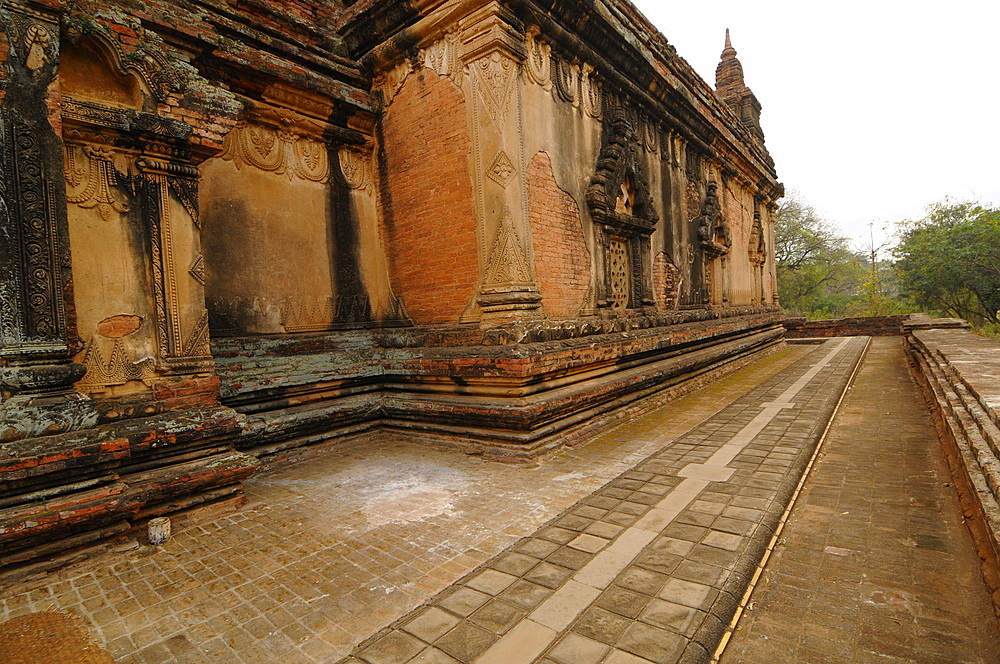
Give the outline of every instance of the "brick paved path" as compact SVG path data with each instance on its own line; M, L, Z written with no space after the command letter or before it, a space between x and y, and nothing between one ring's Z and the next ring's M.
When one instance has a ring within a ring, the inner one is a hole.
M989 597L980 576L977 559L934 429L907 370L898 339L876 339L782 534L783 545L776 548L751 599L754 610L745 612L721 660L722 664L774 662L847 663L995 664L1000 661L1000 637Z
M756 384L781 371L813 349L801 346L789 348L669 405L601 435L584 446L565 449L536 467L512 466L388 437L366 438L354 445L320 448L299 463L260 474L247 484L250 503L235 513L205 514L174 524L175 537L159 548L141 547L74 566L37 583L0 588L0 622L35 612L60 611L81 616L92 626L94 638L121 664L192 663L301 664L337 661L368 636L414 608L734 400Z
M718 645L809 458L866 345L866 339L839 339L824 344L787 369L772 377L504 553L360 646L343 664L455 664L639 664L707 661Z
M160 662L333 663L352 652L344 662L450 664L638 664L697 661L708 657L721 638L824 427L867 341L856 338L791 348L679 402L643 416L530 468L505 466L387 438L332 449L254 479L247 488L252 503L241 511L177 523L177 535L163 548L143 547L68 569L40 583L5 588L0 594L0 621L38 611L61 611L82 616L93 628L93 636L120 663L146 664ZM948 631L939 613L935 638L965 639L965 632ZM888 593L873 598L892 608L907 596ZM783 653L744 661L797 662ZM914 551L945 539L915 540ZM996 625L974 622L985 633ZM726 657L741 647L735 638Z

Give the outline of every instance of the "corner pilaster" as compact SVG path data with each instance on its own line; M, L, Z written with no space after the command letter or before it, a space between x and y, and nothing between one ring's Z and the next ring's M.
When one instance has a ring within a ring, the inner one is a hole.
M84 367L70 360L73 332L71 308L70 262L63 171L63 150L58 128L59 91L56 82L59 58L59 17L50 7L35 3L8 3L0 12L6 39L4 94L0 100L0 442L41 433L54 433L96 421L96 413L71 385L84 374Z

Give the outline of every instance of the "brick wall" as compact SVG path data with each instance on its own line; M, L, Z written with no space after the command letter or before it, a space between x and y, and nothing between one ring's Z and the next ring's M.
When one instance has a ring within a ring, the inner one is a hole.
M10 44L5 30L0 33L0 105L2 105L6 94L6 82L9 76L6 64L10 54Z
M421 69L408 77L386 111L382 124L384 144L392 147L385 154L384 232L389 255L392 286L415 324L454 323L475 294L479 281L475 213L471 180L468 170L469 139L467 134L465 102L461 93L450 80L426 69Z
M657 308L661 310L670 310L675 308L681 279L681 272L673 263L665 252L660 252L654 257L653 268L653 276L654 298Z
M583 306L590 279L590 253L585 242L578 207L574 199L558 187L553 174L549 154L539 151L529 163L527 175L528 187L529 215L534 255L534 273L547 315L556 318L575 317Z
M899 336L903 334L903 324L911 317L908 315L891 315L810 321L803 318L789 318L784 323L787 338L802 338L852 336Z

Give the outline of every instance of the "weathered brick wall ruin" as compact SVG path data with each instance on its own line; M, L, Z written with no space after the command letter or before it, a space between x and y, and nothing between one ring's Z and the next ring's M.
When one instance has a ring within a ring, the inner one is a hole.
M904 325L910 318L909 314L897 315L873 316L820 320L807 320L803 318L788 318L783 322L786 329L786 337L791 339L804 338L825 338L843 336L901 336L904 332Z
M759 109L727 40L716 91L706 84L626 0L199 1L11 0L0 8L0 566L21 565L115 536L153 516L236 495L262 455L377 428L511 459L535 457L660 398L774 349L783 332L774 283L773 225L779 186L759 128Z
M1000 617L1000 343L973 333L958 320L944 325L924 317L915 317L904 326L904 342L913 362L914 372L927 399L954 478L966 521L972 533L982 565L984 579L993 594L994 605Z
M977 548L985 581L993 594L994 605L1000 617L1000 343L972 332L967 321L951 318L933 318L924 314L911 314L810 321L803 319L785 319L788 339L819 339L837 336L900 336L911 363L911 372L921 389L929 407L953 477L966 521Z

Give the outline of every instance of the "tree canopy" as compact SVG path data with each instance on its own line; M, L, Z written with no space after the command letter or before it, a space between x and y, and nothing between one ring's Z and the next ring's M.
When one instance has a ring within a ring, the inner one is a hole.
M920 220L904 223L900 242L895 251L901 291L929 312L965 318L974 325L986 323L997 324L1000 307L1000 209L967 202L956 203L947 200L929 207L927 215Z
M861 256L851 249L848 239L840 235L831 223L821 218L814 208L793 194L786 198L777 212L775 235L776 268L780 301L787 311L812 318L836 317L852 314L867 273Z

